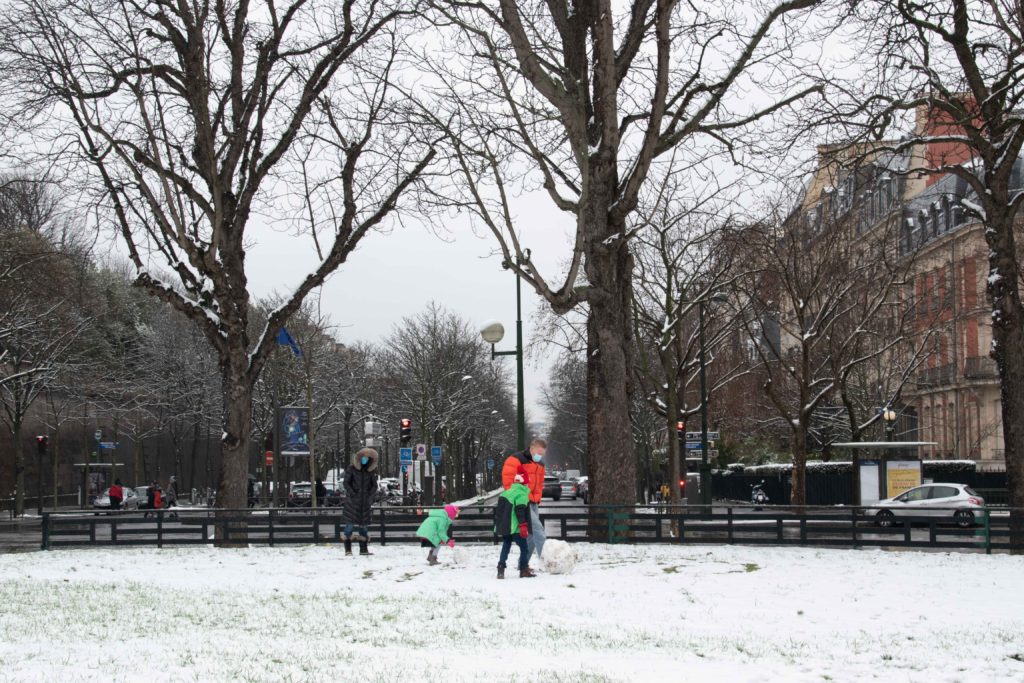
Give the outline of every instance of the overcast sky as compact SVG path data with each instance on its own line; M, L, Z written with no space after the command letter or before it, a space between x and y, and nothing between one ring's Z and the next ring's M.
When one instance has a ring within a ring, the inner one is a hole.
M337 338L343 343L382 342L402 318L420 313L433 300L477 326L491 317L505 325L506 335L497 350L512 350L515 338L515 276L501 267L501 257L493 253L497 242L490 235L475 234L467 219L451 222L448 235L438 236L413 219L385 234L371 232L323 288L321 311L331 317ZM253 294L260 297L290 288L315 266L312 239L259 226L249 234L254 243L245 260ZM566 220L543 195L518 202L524 245L532 249L533 259L545 276L559 282L554 276L572 252ZM547 382L551 357L536 366L528 359L525 366L527 418L534 420L546 418L540 406L541 385ZM523 286L524 343L530 343L532 313L545 304L530 287ZM514 357L505 357L493 361L508 364L514 378Z

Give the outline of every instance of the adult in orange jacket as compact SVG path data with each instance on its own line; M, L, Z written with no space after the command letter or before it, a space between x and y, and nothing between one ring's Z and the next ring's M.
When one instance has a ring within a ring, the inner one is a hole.
M530 534L527 540L528 550L527 562L534 552L541 556L546 537L539 515L539 508L542 498L545 469L543 459L546 453L546 441L536 437L530 443L526 450L510 455L505 461L502 468L502 484L506 490L510 488L514 481L518 469L521 465L528 472L530 492L529 496Z

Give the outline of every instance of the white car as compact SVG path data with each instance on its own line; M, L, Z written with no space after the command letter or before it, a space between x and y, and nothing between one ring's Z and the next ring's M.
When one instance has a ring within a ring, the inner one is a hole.
M145 499L141 499L134 488L125 486L123 487L123 500L121 510L129 510L138 509L141 501ZM93 500L93 508L98 509L110 509L109 487Z
M976 512L983 509L985 504L984 500L968 486L962 484L944 483L933 483L913 488L895 497L879 501L871 506L874 511L876 523L884 528L893 525L895 516L914 517L950 517L959 527L969 527L975 523Z

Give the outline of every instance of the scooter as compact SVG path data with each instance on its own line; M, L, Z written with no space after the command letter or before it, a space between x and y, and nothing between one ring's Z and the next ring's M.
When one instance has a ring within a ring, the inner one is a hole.
M761 482L752 486L751 501L755 506L764 505L769 503L769 497L763 489L764 481Z

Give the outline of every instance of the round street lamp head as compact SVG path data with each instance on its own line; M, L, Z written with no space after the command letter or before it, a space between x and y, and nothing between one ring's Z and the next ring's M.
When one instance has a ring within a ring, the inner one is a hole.
M896 413L891 409L885 409L883 413L883 419L887 422L892 422L896 420Z
M495 320L488 320L483 325L480 331L483 339L488 343L495 344L501 341L504 336L504 328L502 324Z

